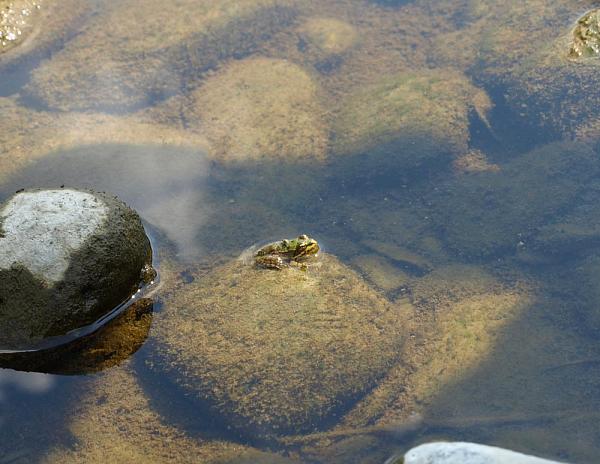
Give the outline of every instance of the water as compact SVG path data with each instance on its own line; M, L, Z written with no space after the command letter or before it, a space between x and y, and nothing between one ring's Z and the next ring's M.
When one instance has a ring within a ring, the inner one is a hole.
M416 444L437 439L478 441L573 463L596 463L600 457L598 368L600 237L600 124L597 119L599 58L569 60L569 36L578 18L597 3L565 1L497 2L431 1L184 1L168 6L154 0L113 2L72 0L54 6L44 1L26 40L0 56L0 202L20 188L72 186L114 192L139 212L154 240L162 286L95 334L54 352L49 360L5 357L0 372L0 463L40 462L381 463ZM257 271L235 259L254 244L303 234L315 236L325 253L323 261L307 270Z

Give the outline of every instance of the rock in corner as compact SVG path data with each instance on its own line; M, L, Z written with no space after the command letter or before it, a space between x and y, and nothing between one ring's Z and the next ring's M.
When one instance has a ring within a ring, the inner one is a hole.
M0 349L16 350L29 349L48 337L62 335L93 322L123 302L139 286L141 270L151 262L151 248L139 215L117 198L109 194L70 189L30 190L19 192L0 205Z
M433 442L418 446L408 451L404 456L403 464L561 464L556 461L548 460L496 447L466 442Z

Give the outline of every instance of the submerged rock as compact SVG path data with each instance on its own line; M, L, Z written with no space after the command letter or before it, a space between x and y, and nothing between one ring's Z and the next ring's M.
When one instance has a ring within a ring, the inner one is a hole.
M459 442L434 442L418 446L408 451L404 457L404 461L390 461L393 462L404 462L404 464L560 464L556 461L552 461L496 447L473 443Z
M556 221L557 215L575 206L573 202L585 189L600 170L597 153L589 145L569 142L562 142L542 146L503 165L500 171L477 172L456 178L438 187L437 191L431 194L432 220L443 230L447 245L458 254L474 257L488 257L508 252L514 252L529 241L544 224L550 220Z
M23 41L31 30L30 21L40 7L40 1L28 0L16 0L14 1L0 0L0 54Z
M328 131L318 97L319 87L309 74L300 67L287 61L267 58L252 58L231 63L209 79L192 95L193 103L190 121L200 120L200 129L213 144L211 154L225 163L279 159L290 161L324 159L328 142Z
M167 418L155 409L156 403L146 396L143 383L128 367L118 367L93 377L91 381L79 388L70 398L67 416L61 416L60 426L68 429L71 438L77 441L77 446L69 446L66 440L57 443L55 436L52 437L52 447L40 461L46 464L74 464L79 463L102 464L108 462L135 464L175 462L185 464L205 463L210 464L250 464L254 463L277 464L301 464L295 460L287 458L279 454L266 452L236 443L211 439L196 435L190 436L174 425L168 423ZM196 416L196 426L203 418ZM169 404L171 413L174 407Z
M298 31L301 37L307 45L315 48L323 54L322 58L343 53L353 47L356 43L358 39L358 34L355 28L349 23L333 18L314 17L308 19L305 23L301 25Z
M167 5L159 0L125 0L105 5L85 30L32 72L31 81L27 88L27 94L53 109L70 110L94 109L120 111L147 106L152 102L178 92L189 83L190 77L197 78L226 58L246 56L256 49L258 44L273 33L287 26L294 14L285 0L255 0L243 2L232 0L186 0ZM143 20L139 19L143 10Z
M375 85L359 90L345 100L336 117L333 128L335 134L333 152L341 156L359 155L356 169L370 172L377 167L415 167L441 156L466 152L469 136L469 114L471 110L476 110L484 121L491 104L485 92L477 88L463 75L455 71L438 69L424 72L409 72L385 78Z
M0 348L5 349L22 349L34 346L48 337L59 336L93 322L127 299L139 287L142 269L151 263L151 249L139 216L118 199L109 195L69 189L23 191L11 197L0 209Z
M224 265L165 297L165 309L157 316L154 332L156 347L150 367L173 381L200 407L209 409L225 427L247 437L266 439L276 436L317 430L331 425L358 399L372 388L394 362L403 341L405 314L367 286L357 274L331 255L324 254L304 272L290 267L279 271L259 269L238 260Z
M479 0L470 4L465 14L468 19L465 28L452 32L453 39L442 38L432 41L433 55L442 50L448 55L440 64L456 62L457 53L469 57L464 63L470 75L476 75L480 83L496 96L498 105L502 110L494 121L496 128L519 144L536 142L544 143L549 140L572 136L577 127L596 117L596 109L600 101L599 63L593 50L599 45L598 27L598 9L593 10L583 16L577 24L573 24L573 15L594 4L590 1L574 4L566 0L534 0L525 7L518 3L502 4L488 0Z
M568 55L574 58L596 56L600 55L600 9L595 9L585 14L578 22L573 32L573 43Z

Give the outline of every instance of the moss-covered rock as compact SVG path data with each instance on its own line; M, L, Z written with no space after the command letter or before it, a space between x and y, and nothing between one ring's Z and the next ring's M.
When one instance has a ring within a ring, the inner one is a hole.
M485 0L468 3L464 13L466 20L461 28L448 33L433 42L433 61L442 65L457 61L465 66L481 85L493 92L504 111L495 122L508 130L538 141L572 135L578 126L593 118L600 98L598 74L598 60L587 56L583 42L594 43L594 28L597 21L595 10L583 16L580 23L574 23L574 15L583 14L594 2L584 2L576 6L567 1L534 0L526 5L515 2L504 4Z
M484 118L491 105L486 93L477 88L464 76L450 69L439 69L430 71L410 72L385 78L375 85L358 90L344 101L335 119L333 126L334 133L333 152L341 157L358 157L356 169L365 172L385 168L415 167L442 156L466 151L469 138L468 121L470 111L475 110Z
M324 71L329 67L335 68L336 62L339 64L343 60L342 56L356 45L359 39L359 35L357 29L352 25L339 19L327 17L315 17L306 20L298 29L299 39L298 46L304 54L308 55L315 64L316 68Z
M278 435L311 431L325 427L336 421L338 416L375 385L397 358L398 350L404 340L403 322L406 316L363 283L359 276L330 255L324 254L304 272L291 268L278 271L259 269L238 260L217 268L208 275L177 291L165 299L165 309L156 321L154 337L156 345L151 366L161 374L165 374L197 404L206 407L224 423L246 437L267 438Z
M455 159L453 163L454 170L458 174L467 174L479 172L496 172L500 170L500 167L496 164L490 163L484 153L479 150L473 149Z
M303 160L321 160L325 157L328 140L328 133L319 99L319 87L309 74L297 65L286 61L266 58L254 58L230 63L219 72L206 81L192 96L190 120L200 122L199 130L212 142L211 154L226 164L248 160L257 161L284 160L288 162ZM303 172L296 172L300 177Z
M152 403L145 394L142 385L129 368L117 368L97 377L72 395L67 425L77 446L56 446L39 461L45 464L86 462L91 463L124 462L133 464L178 462L191 464L201 462L209 464L248 464L257 462L273 464L291 464L295 461L273 453L263 452L240 444L201 438L191 438L166 421L159 413L153 410Z
M144 106L155 100L174 94L187 85L181 81L184 76L195 76L214 67L224 58L245 56L255 50L258 44L276 30L285 27L293 16L292 10L286 6L288 1L256 0L240 3L236 1L208 0L200 2L188 0L167 6L159 0L132 1L128 0L105 5L103 9L85 30L50 59L34 70L27 93L49 107L64 110L97 109L113 111L121 111ZM143 20L139 19L143 10Z
M579 19L573 31L573 42L568 55L574 58L596 56L600 55L600 9L596 9L587 13Z
M411 322L411 337L401 350L402 362L397 364L369 395L345 416L344 422L346 426L363 426L372 423L374 417L380 425L400 424L400 429L412 415L428 413L430 405L452 385L474 372L490 355L503 334L504 329L519 318L530 306L533 300L529 284L520 280L504 282L483 268L477 266L449 265L435 270L422 278L414 280L411 287L414 304L414 318ZM410 308L410 303L401 303Z

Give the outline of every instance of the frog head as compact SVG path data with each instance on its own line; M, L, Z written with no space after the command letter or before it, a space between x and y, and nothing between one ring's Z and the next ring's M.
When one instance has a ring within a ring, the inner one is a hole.
M293 251L292 259L296 260L303 259L316 255L320 249L317 241L303 234L295 239L289 240L284 241L288 247L289 251Z

